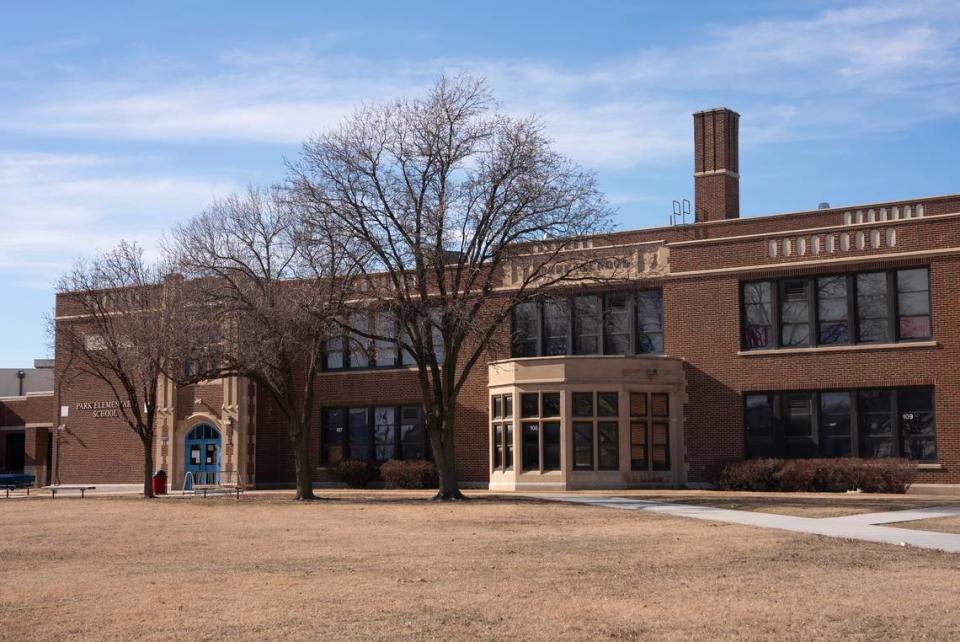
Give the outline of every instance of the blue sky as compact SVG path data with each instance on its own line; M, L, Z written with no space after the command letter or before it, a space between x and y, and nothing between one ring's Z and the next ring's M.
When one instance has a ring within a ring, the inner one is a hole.
M400 3L234 2L12 2L5 5L0 27L0 313L0 367L24 366L47 353L42 316L52 308L54 280L76 260L127 238L153 249L164 229L199 212L213 198L247 185L282 178L282 159L296 156L301 139L333 125L361 103L416 93L445 71L485 75L506 112L540 114L558 148L597 173L623 228L666 224L673 198L692 198L692 111L724 104L741 113L741 211L744 216L811 208L823 199L837 205L960 191L956 152L960 147L960 3L939 1L883 2L549 2Z

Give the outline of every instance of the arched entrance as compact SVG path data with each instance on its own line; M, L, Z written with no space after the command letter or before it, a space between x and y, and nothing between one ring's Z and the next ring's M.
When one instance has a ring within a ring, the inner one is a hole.
M221 433L214 427L206 422L197 425L188 432L185 438L185 446L184 471L192 474L193 484L218 484L221 459Z

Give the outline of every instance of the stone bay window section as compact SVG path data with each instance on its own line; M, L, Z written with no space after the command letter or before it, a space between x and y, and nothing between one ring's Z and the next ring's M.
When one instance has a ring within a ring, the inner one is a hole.
M505 360L489 365L490 415L490 488L495 490L542 489L613 488L676 485L684 482L682 419L685 383L681 360L656 356L556 356Z
M663 315L662 294L660 290L620 290L613 292L566 297L551 297L518 305L513 312L512 353L513 358L548 356L579 355L623 355L662 354L664 349Z
M741 282L741 348L746 351L922 341L932 339L931 304L928 267L808 277L797 277Z

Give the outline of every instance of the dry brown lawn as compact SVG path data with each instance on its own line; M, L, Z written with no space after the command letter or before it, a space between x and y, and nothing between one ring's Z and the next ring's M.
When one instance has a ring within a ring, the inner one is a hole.
M960 504L959 497L869 494L861 493L777 493L755 492L679 491L658 492L654 491L617 491L609 494L674 503L702 505L737 510L741 510L816 518L825 518L867 513L891 511Z
M708 639L955 637L960 625L960 556L634 512L487 495L456 505L430 503L423 493L325 493L335 499L304 505L276 496L148 501L126 498L0 500L0 639L356 639Z
M933 531L949 533L960 534L960 516L952 516L950 517L936 518L897 523L890 525L898 527L929 531Z

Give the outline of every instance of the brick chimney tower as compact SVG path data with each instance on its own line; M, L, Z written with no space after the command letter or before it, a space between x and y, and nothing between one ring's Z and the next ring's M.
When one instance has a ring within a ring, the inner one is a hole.
M723 107L693 113L695 152L695 222L703 222L739 218L739 192L738 133L739 113Z

